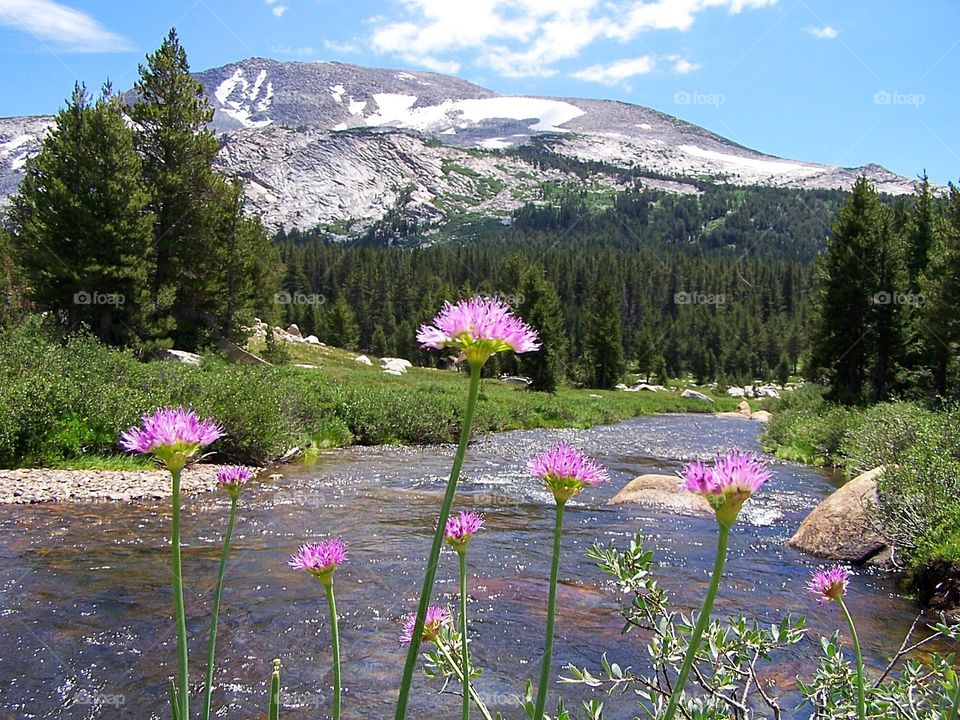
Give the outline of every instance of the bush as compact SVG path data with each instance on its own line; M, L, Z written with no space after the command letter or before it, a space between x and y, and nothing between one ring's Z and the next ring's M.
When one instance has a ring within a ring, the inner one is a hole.
M773 414L763 436L764 445L783 459L817 465L839 464L841 446L845 438L859 427L861 416L858 410L830 403L824 400L822 387L809 385L784 396L770 405Z
M898 463L905 452L921 440L921 436L935 438L940 434L945 419L943 415L926 409L916 404L900 402L878 404L861 412L859 420L846 430L838 451L847 475L851 477L879 466L888 466Z

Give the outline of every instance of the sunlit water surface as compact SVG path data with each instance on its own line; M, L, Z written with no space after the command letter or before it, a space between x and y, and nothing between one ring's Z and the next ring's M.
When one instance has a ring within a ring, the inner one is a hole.
M315 465L284 467L282 481L255 485L243 494L221 611L216 718L265 718L265 684L273 657L283 659L283 716L290 720L329 717L330 656L327 605L320 586L286 567L287 556L303 541L341 536L350 543L350 560L336 574L345 682L344 718L390 718L405 653L397 642L400 615L412 609L454 447L356 447L327 453ZM698 606L708 582L716 534L712 520L671 515L639 507L605 505L617 490L639 473L676 471L684 461L732 448L758 449L758 423L694 415L654 416L588 430L544 430L501 433L471 444L456 506L487 512L487 528L469 548L473 660L487 669L476 685L491 706L513 719L523 716L511 698L538 675L554 515L552 499L523 471L526 457L563 438L603 460L612 471L610 485L586 492L567 508L554 665L598 666L603 651L622 665L645 668L645 644L641 635L620 636L619 595L583 553L595 541L624 543L639 530L656 553L662 581L682 610ZM56 504L1 508L0 718L166 718L166 679L174 673L170 595L168 503L159 501L127 504ZM809 613L813 630L830 633L841 622L836 607L817 608L803 586L815 561L784 546L808 510L835 488L836 479L818 470L776 463L773 480L750 503L733 534L727 570L715 611L724 614L745 613L771 622L785 613ZM185 502L185 571L189 635L194 638L192 676L199 696L209 600L229 505L224 497L210 493ZM859 621L867 663L877 668L894 652L917 611L891 576L863 570L851 582L849 607ZM458 718L459 698L436 694L437 685L418 676L410 718ZM817 642L811 637L765 674L782 686L811 669ZM436 596L443 602L456 603L456 556L445 550ZM627 694L606 701L608 719L633 718L635 701ZM587 696L578 686L559 689L573 702Z

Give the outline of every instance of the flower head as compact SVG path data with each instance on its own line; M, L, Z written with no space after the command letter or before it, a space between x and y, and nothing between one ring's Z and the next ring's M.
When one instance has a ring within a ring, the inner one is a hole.
M441 630L452 623L451 613L444 607L432 605L427 608L422 634L422 641L435 642ZM399 638L400 644L407 645L412 641L416 622L416 613L410 613L405 617L404 626Z
M288 563L292 569L307 572L328 587L331 583L333 571L347 559L347 545L339 538L335 538L316 543L302 545L296 554L292 555Z
M562 503L578 493L587 485L596 486L609 479L607 471L602 465L590 459L581 451L561 441L556 447L533 458L528 462L528 471L533 475L542 479L553 493L557 502Z
M232 499L236 499L239 495L241 488L250 480L251 476L250 471L241 466L225 466L218 469L216 474L216 478L220 486L226 489Z
M749 453L734 451L724 455L718 456L712 467L700 461L691 462L685 466L681 474L683 488L705 498L714 510L720 523L729 527L735 520L744 502L772 476L765 463Z
M827 604L830 600L838 600L846 593L849 576L848 570L840 566L836 566L827 570L816 570L805 587L818 597L818 604Z
M444 538L459 554L465 552L467 545L474 534L484 527L484 515L468 511L461 511L456 515L449 517L445 525Z
M120 443L127 451L153 455L162 460L171 471L180 471L199 448L215 442L225 434L221 426L212 419L200 419L193 410L181 407L164 407L151 414L142 415L140 427L135 426L122 433Z
M437 349L448 347L463 351L471 366L482 366L492 354L510 349L519 354L537 350L540 346L537 332L513 314L509 306L495 298L477 297L454 304L446 303L431 325L423 324L417 334L417 340L425 347Z

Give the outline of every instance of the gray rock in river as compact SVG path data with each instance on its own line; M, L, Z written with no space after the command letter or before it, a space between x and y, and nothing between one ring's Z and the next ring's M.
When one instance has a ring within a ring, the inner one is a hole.
M610 500L608 504L639 504L657 507L682 514L711 514L712 510L706 500L681 488L681 479L675 475L653 474L644 474L631 481L625 486Z
M887 543L875 530L869 516L869 504L876 499L876 478L885 470L882 466L855 477L833 493L816 507L801 524L797 531L788 542L790 547L833 561L864 563L886 555Z

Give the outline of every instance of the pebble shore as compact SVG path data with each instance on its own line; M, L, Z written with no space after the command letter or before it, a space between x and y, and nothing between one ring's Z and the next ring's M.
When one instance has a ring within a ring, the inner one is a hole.
M15 470L0 470L0 504L25 504L47 502L124 501L158 499L170 496L172 492L171 476L167 470L125 470L121 471L85 470L19 469ZM213 491L217 485L216 477L217 465L198 465L184 470L182 478L182 492L195 493ZM253 476L258 471L254 467Z

